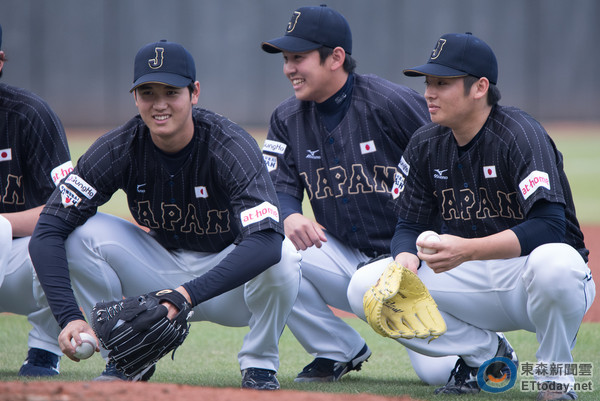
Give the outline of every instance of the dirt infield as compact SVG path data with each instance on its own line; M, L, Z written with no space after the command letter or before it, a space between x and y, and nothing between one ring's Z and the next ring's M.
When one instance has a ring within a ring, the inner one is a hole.
M387 397L365 394L338 394L281 390L272 392L226 388L222 389L173 384L151 383L132 383L120 382L116 383L76 382L0 382L0 401L107 401L153 401L176 400L244 401L379 401L414 401L409 397Z

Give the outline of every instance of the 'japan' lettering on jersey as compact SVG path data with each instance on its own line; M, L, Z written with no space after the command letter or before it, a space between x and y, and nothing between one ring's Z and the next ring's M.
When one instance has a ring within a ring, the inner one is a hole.
M302 199L305 190L310 201L316 221L323 225L329 233L358 249L388 253L395 223L385 205L392 199L390 195L397 170L397 162L413 132L429 120L425 101L417 92L375 76L354 74L354 83L350 106L342 121L330 132L324 127L314 102L302 102L293 97L283 102L272 114L269 133L263 147L264 160L271 175L277 191Z
M218 252L248 234L259 230L272 229L283 234L283 227L279 218L279 206L275 191L255 140L243 129L226 118L210 111L194 108L193 115L195 130L190 154L180 170L174 173L167 171L151 139L148 129L139 116L98 139L80 159L74 171L51 196L43 212L60 216L74 225L82 224L120 188L126 193L131 214L137 223L150 229L153 236L168 249L178 248L206 252Z
M495 106L482 129L474 139L460 151L450 129L433 123L424 126L415 133L400 162L403 176L401 190L393 206L400 218L410 222L430 225L437 216L441 216L448 233L467 238L483 237L508 229L522 222L535 202L542 200L564 204L567 223L565 242L577 249L586 259L588 253L583 242L583 237L576 216L570 187L563 169L562 155L541 125L525 112L512 107Z
M54 189L73 169L64 128L58 118L45 101L29 91L0 83L0 213L16 212L30 209L44 204Z

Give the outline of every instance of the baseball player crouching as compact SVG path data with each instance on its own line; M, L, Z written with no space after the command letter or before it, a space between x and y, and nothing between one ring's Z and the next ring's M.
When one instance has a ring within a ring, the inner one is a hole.
M588 254L576 216L570 187L564 171L562 155L539 122L517 108L498 105L500 94L497 88L498 66L493 50L480 39L469 33L442 35L426 64L403 71L407 76L425 76L425 95L432 121L415 132L400 162L399 192L394 207L399 218L392 244L392 254L396 262L417 273L437 303L447 326L447 332L434 341L399 339L404 346L427 355L438 356L458 354L460 358L446 385L435 393L462 394L492 389L479 370L489 367L492 358L502 358L507 379L515 379L518 365L515 352L505 338L495 332L522 330L535 332L539 345L536 356L540 364L563 366L573 363L572 352L582 319L595 297L595 285L587 265ZM578 398L573 389L574 377L568 370L548 369L537 371L538 400L570 400ZM349 299L356 313L363 316L363 295L379 278L387 263L383 262L362 269L354 276L349 289ZM430 230L440 218L445 228L438 242L417 240L418 247L427 247L429 252L416 252L415 240L421 231Z
M285 232L302 255L302 280L298 298L288 320L288 327L307 352L315 357L296 377L296 382L320 382L339 381L346 373L359 370L372 353L359 333L332 312L329 306L352 312L346 295L350 279L360 266L381 255L388 254L395 227L393 212L386 207L390 200L397 162L413 132L429 121L425 100L416 91L371 74L355 73L356 62L352 57L352 37L348 21L337 11L324 5L302 7L294 11L283 36L262 43L262 49L269 53L281 53L283 60L283 72L292 85L294 96L283 101L272 113L267 139L263 147L263 153L281 203ZM454 365L456 357L432 358L407 350L416 374L427 383L443 383ZM302 214L303 192L307 193L316 222Z
M29 249L36 269L54 315L63 329L59 337L62 352L73 359L74 349L70 341L81 333L94 333L79 310L79 303L88 316L97 302L116 300L166 288L175 288L194 309L193 321L209 321L228 326L251 326L238 355L244 388L274 390L280 387L276 375L279 366L278 341L298 291L300 256L289 241L284 238L277 197L255 140L239 126L221 115L196 107L200 92L193 57L182 45L164 40L143 46L135 56L133 93L139 115L98 139L80 159L74 171L52 194L41 216ZM120 218L95 212L119 189L125 192L133 218L143 229ZM127 379L116 364L109 362L98 380ZM140 378L146 381L153 372L153 367ZM174 315L174 304L168 303L170 317Z
M28 338L28 355L19 371L19 376L54 376L59 374L62 353L57 341L60 330L44 297L28 253L28 245L40 212L48 197L61 180L73 169L64 128L58 117L45 101L32 92L6 84L0 84L0 194L0 289L0 311L26 316L32 326ZM4 51L0 51L0 76L4 71L6 57ZM0 47L2 40L2 30L0 26Z

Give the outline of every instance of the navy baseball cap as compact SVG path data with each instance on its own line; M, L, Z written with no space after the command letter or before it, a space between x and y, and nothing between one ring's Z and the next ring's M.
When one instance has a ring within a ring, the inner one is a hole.
M427 63L427 64L403 70L403 73L408 76L422 76L422 75L451 78L471 75L478 78L485 77L493 84L497 84L498 72L498 67L496 58L492 50L485 42L468 32L464 34L453 33L447 34L440 37Z
M285 35L262 43L261 46L264 51L270 53L278 53L284 51L296 53L301 53L317 49L324 46L331 48L342 47L346 53L351 54L352 50L352 38L349 24L343 15L325 5L317 6L301 7L294 11L286 29Z
M195 81L196 74L195 63L193 57L182 45L162 39L161 41L145 45L140 49L135 57L134 68L134 81L130 91L131 92L141 85L147 83L159 83L176 87L186 87Z

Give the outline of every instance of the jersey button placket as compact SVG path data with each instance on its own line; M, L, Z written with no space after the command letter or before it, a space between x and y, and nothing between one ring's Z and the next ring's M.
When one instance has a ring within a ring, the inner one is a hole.
M172 188L174 185L175 184L173 180L171 178L168 182L168 185ZM178 234L174 234L173 237L173 239L177 241L179 240L179 236ZM170 200L171 204L175 204L176 200L175 198L171 198Z
M172 187L174 186L174 182L173 180L169 180L169 186ZM176 199L175 198L171 198L170 201L173 205L176 201Z

